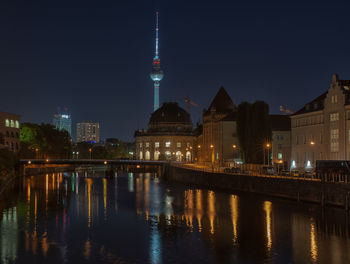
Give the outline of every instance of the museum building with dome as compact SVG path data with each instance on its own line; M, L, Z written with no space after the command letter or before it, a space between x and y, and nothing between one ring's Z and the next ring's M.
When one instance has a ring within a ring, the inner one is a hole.
M140 160L163 160L186 161L193 161L193 149L196 138L194 134L191 118L189 113L183 109L175 102L165 102L161 107L152 113L149 121L147 130L138 130L135 132L136 150L136 157Z

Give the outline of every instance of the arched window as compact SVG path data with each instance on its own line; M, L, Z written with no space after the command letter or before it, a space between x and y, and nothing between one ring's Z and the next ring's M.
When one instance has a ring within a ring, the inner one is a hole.
M6 119L5 122L5 126L7 127L11 126L10 125L9 119Z
M143 158L143 152L141 150L139 154L139 159L142 160Z
M12 127L16 126L14 124L14 120L11 120L10 122L10 126Z
M150 151L146 151L145 154L145 160L150 160Z
M186 161L191 161L191 153L192 152L188 151L186 153Z
M171 152L170 151L166 151L165 153L166 159L170 159L171 157Z
M182 155L181 151L177 151L176 154L176 161L182 161Z
M154 160L159 160L160 151L159 153L159 151L155 151L154 154Z
M12 130L11 133L11 137L14 138L14 134Z
M16 143L16 151L18 151L18 143Z
M18 128L19 128L19 121L17 119L15 122L15 127Z
M9 131L6 131L6 137L10 137Z
M20 133L16 132L16 138L19 138L19 134Z

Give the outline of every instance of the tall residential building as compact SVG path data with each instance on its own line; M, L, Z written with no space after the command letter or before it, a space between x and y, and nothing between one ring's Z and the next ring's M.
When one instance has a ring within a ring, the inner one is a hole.
M86 142L99 143L100 141L100 128L99 123L87 122L83 122L81 123L77 123L77 132L76 130L77 136L77 142Z
M56 113L53 118L52 123L57 129L62 130L66 130L69 134L71 137L71 126L72 122L71 119L71 115L67 113Z
M284 169L288 169L289 167L291 155L291 123L290 116L286 115L270 115L270 122L272 134L271 157L272 164L279 164L283 165Z
M3 140L2 145L0 141L0 147L4 146L10 150L15 151L19 151L20 147L20 115L9 113L4 112L0 112L0 132L2 135Z
M156 14L156 41L155 56L153 59L153 69L150 75L151 78L154 83L154 111L156 111L159 107L159 95L160 81L162 80L164 76L163 72L160 68L160 60L158 48L158 44L159 40L158 35L159 28L158 21L158 11Z
M337 74L333 74L331 83L329 89L313 100L306 104L298 111L291 116L292 136L292 147L291 168L309 169L314 167L316 160L350 160L350 80L340 80Z

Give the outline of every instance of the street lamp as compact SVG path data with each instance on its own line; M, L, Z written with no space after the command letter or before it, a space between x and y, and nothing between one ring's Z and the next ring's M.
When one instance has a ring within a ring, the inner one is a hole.
M266 147L268 151L268 156L267 154L268 158L268 165L270 165L270 155L269 150L271 145L269 144L271 143L266 143Z
M214 146L215 145L211 144L210 147L212 150L212 169L214 169L214 158L215 160L214 153Z
M89 154L91 160L92 158L92 148L89 148Z
M35 149L36 153L36 159L38 159L38 153L39 149L37 148Z

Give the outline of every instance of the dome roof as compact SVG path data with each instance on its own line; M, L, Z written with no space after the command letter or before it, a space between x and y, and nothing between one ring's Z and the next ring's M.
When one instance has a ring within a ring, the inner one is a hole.
M149 124L162 123L183 123L192 124L191 119L189 113L177 105L179 104L175 102L165 102L161 107L151 114L151 116Z

